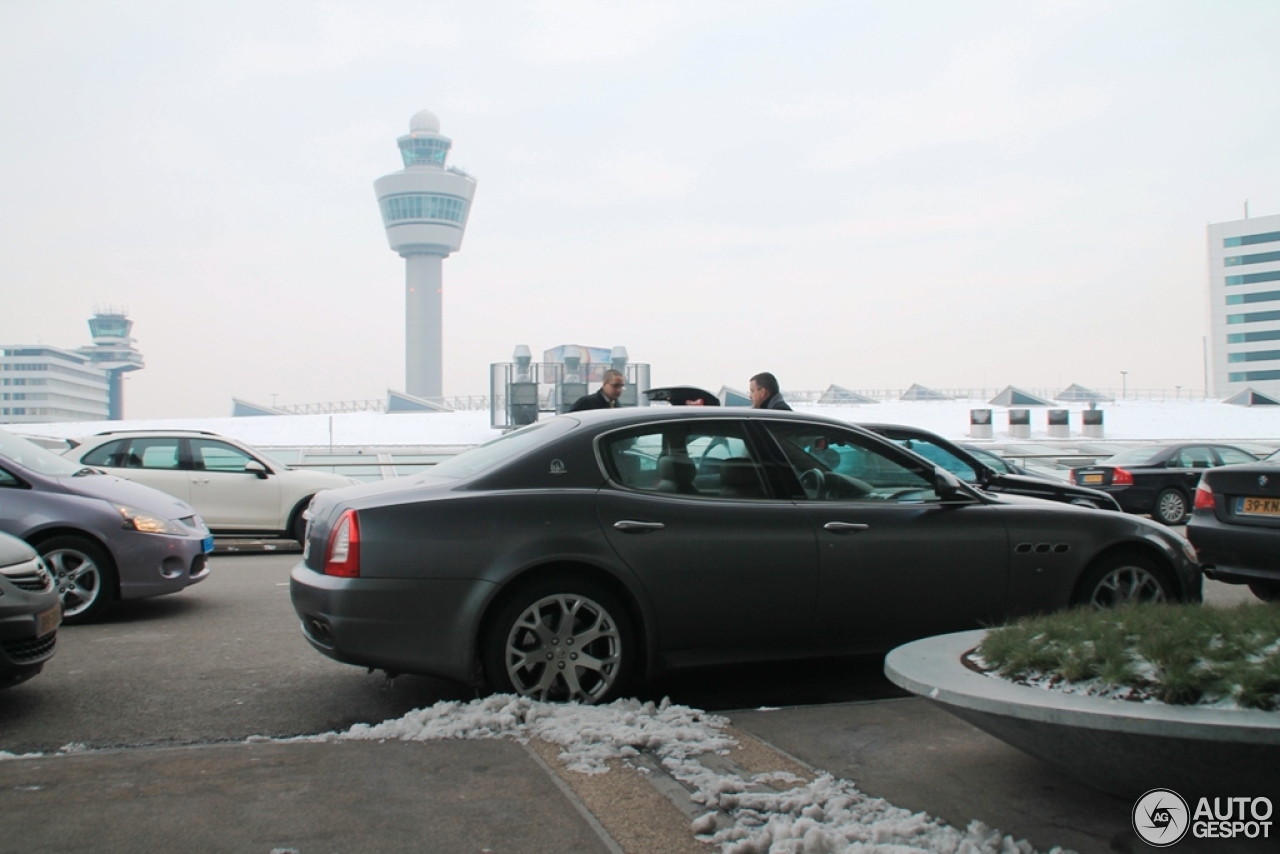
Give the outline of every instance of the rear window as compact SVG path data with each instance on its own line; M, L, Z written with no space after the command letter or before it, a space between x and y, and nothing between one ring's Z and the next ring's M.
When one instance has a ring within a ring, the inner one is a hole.
M1164 447L1151 447L1136 448L1124 451L1105 460L1102 464L1107 465L1116 465L1125 464L1136 465L1150 462L1163 453Z
M464 479L491 469L528 451L559 435L577 424L576 419L553 419L546 422L537 422L504 435L433 466L427 473L432 477L448 479Z

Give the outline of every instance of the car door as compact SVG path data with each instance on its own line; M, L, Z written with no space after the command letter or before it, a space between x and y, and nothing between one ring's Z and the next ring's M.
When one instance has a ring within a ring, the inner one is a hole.
M657 642L669 658L687 664L737 657L764 658L807 643L811 634L816 592L816 542L809 522L791 500L774 495L740 419L696 419L689 422L662 422L604 436L598 446L610 478L598 501L600 524L609 543L648 591L657 619Z
M1217 465L1217 460L1211 447L1202 445L1189 445L1181 448L1171 457L1167 473L1172 485L1179 486L1188 496L1193 495L1203 473L1207 470Z
M942 501L934 490L934 471L927 462L900 451L892 442L852 431L801 422L769 422L767 429L796 486L796 504L804 509L818 543L818 595L815 628L819 638L837 648L890 645L900 640L977 627L999 618L1005 610L1010 570L1009 537L998 506L967 496L961 501ZM807 451L817 445L835 449L840 461L832 468Z
M276 475L263 476L245 469L246 464L256 461L250 454L235 446L212 438L189 438L187 462L191 469L191 502L211 528L270 533L282 531L286 523L282 518L280 481Z
M80 460L83 464L104 470L118 476L162 491L190 503L190 472L182 467L181 460L180 438L174 437L161 437L147 436L122 438L108 442L84 455Z

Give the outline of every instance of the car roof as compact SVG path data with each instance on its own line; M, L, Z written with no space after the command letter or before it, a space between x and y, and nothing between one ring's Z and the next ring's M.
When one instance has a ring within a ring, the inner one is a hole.
M578 411L555 417L581 419L584 424L607 422L617 424L640 423L657 420L674 420L696 418L744 418L756 420L776 420L805 421L820 425L856 428L860 425L827 416L789 410L756 409L747 407L683 406L650 406Z
M154 428L144 429L138 428L136 429L124 429L100 431L91 435L96 436L127 435L193 435L216 436L222 437L218 434L211 431L185 428L172 429Z

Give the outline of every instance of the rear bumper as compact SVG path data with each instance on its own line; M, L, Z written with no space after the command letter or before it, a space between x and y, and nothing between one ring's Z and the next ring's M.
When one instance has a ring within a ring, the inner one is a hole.
M1139 514L1149 513L1153 510L1156 493L1154 490L1129 486L1107 486L1100 489L1111 495L1125 512Z
M320 574L299 562L291 572L290 592L293 606L300 619L305 639L318 651L340 662L398 673L412 673L472 684L479 681L480 671L474 648L482 609L494 589L492 583L471 579L383 579L341 578Z
M1214 580L1239 584L1254 581L1280 581L1280 531L1225 525L1218 521L1216 517L1202 518L1199 511L1187 526L1187 536L1197 550L1205 575Z

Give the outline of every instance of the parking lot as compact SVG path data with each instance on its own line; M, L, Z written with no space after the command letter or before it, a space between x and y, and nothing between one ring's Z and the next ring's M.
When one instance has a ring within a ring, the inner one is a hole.
M424 677L401 676L393 680L318 655L303 639L289 601L288 574L299 554L242 552L215 556L209 579L174 596L118 603L100 623L62 628L58 651L43 673L18 688L0 692L0 750L17 753L55 750L71 742L97 747L200 743L243 739L252 735L284 736L344 729L357 722L378 722L445 699L471 700L475 691L465 686ZM706 710L845 701L902 695L880 674L878 658L841 662L838 668L822 661L790 666L729 668L680 674L648 688L648 694Z
M288 595L288 573L299 554L249 551L262 546L242 542L237 552L216 555L209 580L175 596L121 603L101 623L63 628L58 654L39 677L0 694L0 751L59 755L61 760L0 763L0 819L34 835L18 847L6 833L0 851L131 851L195 838L206 850L317 851L414 851L425 833L435 834L433 851L518 850L696 851L687 816L651 785L654 775L565 773L552 751L539 758L512 742L334 745L321 749L244 740L328 732L394 718L446 699L470 701L475 693L465 686L407 675L393 680L331 661L309 649L298 631ZM797 769L794 756L906 809L927 811L961 828L974 817L1040 845L1063 844L1082 850L1127 831L1127 805L1081 786L921 700L905 696L882 676L878 657L686 672L648 687L642 697L728 713L747 751L736 759L766 768ZM110 820L46 833L27 805L42 799ZM1209 582L1205 594L1214 605L1251 599L1247 590ZM523 830L506 818L533 809Z

